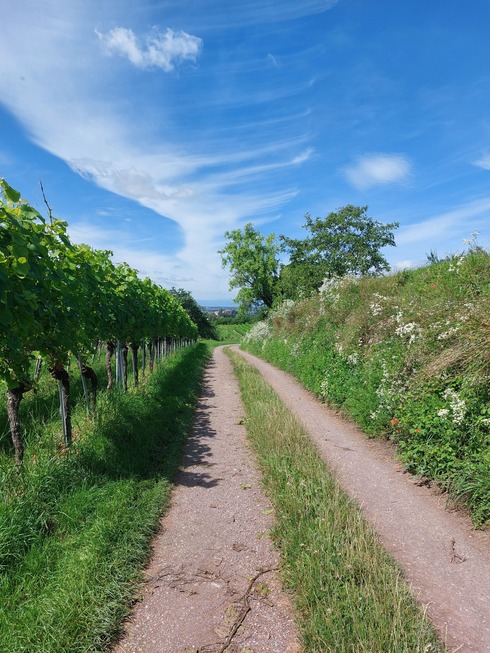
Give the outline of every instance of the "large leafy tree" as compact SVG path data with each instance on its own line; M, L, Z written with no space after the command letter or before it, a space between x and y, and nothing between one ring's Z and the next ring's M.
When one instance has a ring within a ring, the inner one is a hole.
M276 294L279 277L279 244L274 234L265 237L253 227L252 223L247 223L243 230L239 229L226 232L225 237L228 242L220 252L222 259L223 268L229 268L231 275L229 284L230 289L239 288L236 300L240 306L240 311L245 312L252 308L264 305L269 308L273 305Z
M381 251L385 246L395 246L394 231L398 226L397 222L386 224L380 223L367 215L367 206L360 207L349 204L329 214L324 218L313 218L307 213L304 228L308 230L309 236L302 240L281 236L282 248L290 254L290 264L284 267L281 274L281 290L287 296L296 297L301 293L305 294L317 291L324 279L336 276L378 274L389 269L389 265Z

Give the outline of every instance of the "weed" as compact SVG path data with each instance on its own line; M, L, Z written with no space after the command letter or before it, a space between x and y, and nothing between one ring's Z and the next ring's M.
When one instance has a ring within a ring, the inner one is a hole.
M45 428L29 436L22 474L16 473L9 454L0 459L3 499L0 508L0 649L14 653L39 653L49 651L60 653L85 653L105 650L118 633L131 605L142 568L150 553L149 542L169 501L172 479L180 463L182 448L188 432L208 350L203 343L170 356L137 391L101 393L96 421L88 421L83 401L73 413L77 436L72 448L62 455L58 449L59 425L46 417Z
M266 322L257 324L245 338L242 346L293 374L318 396L356 421L369 435L385 436L396 442L402 459L412 472L428 476L470 508L474 524L482 528L490 519L490 495L488 482L490 465L490 416L488 409L490 394L490 255L473 244L467 252L419 269L378 278L334 279L325 284L324 293L287 306Z

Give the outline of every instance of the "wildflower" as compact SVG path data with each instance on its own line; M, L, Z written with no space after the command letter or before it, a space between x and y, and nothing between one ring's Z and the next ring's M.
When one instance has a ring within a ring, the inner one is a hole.
M349 365L356 365L358 362L358 357L357 353L353 353L348 356L347 361Z
M266 341L271 335L269 323L266 321L261 321L256 324L246 335L244 339L247 341L260 340Z
M401 317L398 317L402 314L398 313L396 317L399 325L395 330L395 334L404 337L408 337L409 343L410 345L417 339L421 336L421 330L416 323L412 322L406 323L401 322Z
M450 327L447 331L440 333L437 337L438 340L443 340L447 339L451 337L459 331L459 326L452 326L454 327Z
M399 423L399 419L398 418L394 418L390 420L391 424L393 425L397 425Z
M459 396L455 391L450 388L447 388L444 393L444 399L448 400L450 409L452 412L452 419L453 423L457 425L461 425L464 420L466 412L466 402L462 399Z
M320 394L324 400L327 398L329 393L329 384L328 379L325 378L321 383L320 388Z
M446 418L449 413L449 409L445 408L441 409L440 409L437 414L439 418Z

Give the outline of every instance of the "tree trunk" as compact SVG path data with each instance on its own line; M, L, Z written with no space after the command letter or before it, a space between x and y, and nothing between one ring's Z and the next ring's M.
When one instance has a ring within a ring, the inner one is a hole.
M83 376L89 380L91 384L91 393L92 411L92 415L95 415L98 384L97 376L94 370L90 367L82 363L81 372Z
M125 343L121 350L122 351L123 375L122 381L123 383L123 388L124 392L127 392L127 388L128 366L128 345L126 344Z
M150 340L149 345L149 362L148 360L149 365L149 369L150 373L153 373L154 369L154 342Z
M115 345L111 342L106 342L106 355L105 362L107 373L108 382L107 386L107 390L111 390L113 386L113 378L111 362L115 349Z
M7 408L10 430L15 452L15 460L17 465L21 465L24 453L24 448L19 416L19 406L24 394L27 390L26 386L22 385L18 387L7 391L7 395L8 399Z
M62 364L58 363L53 367L49 369L49 371L52 377L61 383L60 404L60 408L62 409L63 429L64 438L66 447L70 446L72 442L72 435L71 412L69 398L70 393L69 376L68 372L63 368Z
M138 375L138 345L132 342L130 345L132 356L133 379L135 388L138 385L139 380Z
M34 376L34 381L35 383L39 380L40 372L41 374L42 362L42 358L38 358L36 361L36 366Z

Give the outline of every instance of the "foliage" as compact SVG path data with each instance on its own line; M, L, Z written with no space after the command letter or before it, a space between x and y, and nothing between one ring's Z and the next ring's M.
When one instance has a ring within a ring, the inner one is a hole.
M326 402L341 409L371 435L384 435L397 444L400 457L411 472L433 479L457 501L463 501L470 508L475 525L482 526L490 520L490 416L488 407L490 398L490 255L472 242L466 252L418 269L378 278L332 277L325 282L319 295L297 302L289 302L271 312L267 320L255 326L246 337L244 346L296 375L309 388Z
M193 322L197 326L199 337L207 339L217 339L217 334L215 326L206 313L197 303L190 292L183 289L175 289L174 287L169 290L171 295L177 299L180 304L185 310Z
M18 464L23 460L23 438L18 416L19 405L24 393L34 386L31 372L33 359L46 360L52 376L62 383L64 436L66 444L71 442L69 391L69 376L64 367L71 354L78 358L92 353L99 341L118 341L132 348L134 356L142 341L151 343L164 338L194 340L197 335L197 328L176 299L148 279L140 280L136 271L125 263L113 265L108 251L93 250L86 245L74 245L67 236L67 223L50 217L49 223L4 181L0 181L0 384L7 387L11 432Z
M74 412L76 427L73 447L68 451L60 453L55 423L59 419L52 387L41 388L38 394L26 398L25 407L32 411L39 432L28 440L22 475L16 470L10 455L0 451L0 649L12 653L90 653L109 650L130 610L143 566L150 556L150 540L157 530L161 515L169 503L173 479L180 465L183 445L191 425L194 406L200 391L203 368L210 355L205 344L196 344L169 357L146 382L130 393L113 392L110 401L106 392L100 397L96 422L87 420L80 396ZM102 361L96 370L103 376Z
M0 280L2 284L0 295L0 380L12 388L24 383L30 385L29 372L31 360L35 357L44 357L51 365L66 361L69 354L92 350L98 340L118 339L125 342L164 336L192 338L196 336L196 328L176 300L166 291L149 280L141 281L135 270L125 263L114 265L110 259L110 252L92 249L86 245L73 245L68 238L66 222L52 219L48 222L3 180L0 180Z
M220 324L217 326L218 336L219 341L224 344L239 343L241 342L243 338L250 329L250 324L228 323L230 324Z
M281 272L281 288L284 296L297 298L299 293L310 294L318 290L323 280L335 276L376 274L389 269L388 263L380 251L383 247L395 245L393 230L398 227L398 223L383 224L374 220L366 214L367 206L359 207L348 204L335 212L331 212L323 219L319 217L314 219L307 213L304 227L310 234L304 240L289 238L285 236L280 237L283 249L289 252L290 262Z
M238 229L226 232L225 237L228 241L224 248L220 251L223 267L231 270L230 289L239 288L236 300L239 304L241 314L247 314L252 307L263 305L270 308L275 300L276 286L279 276L279 261L278 257L279 247L274 233L264 237L253 227L252 223L247 223L243 230Z

